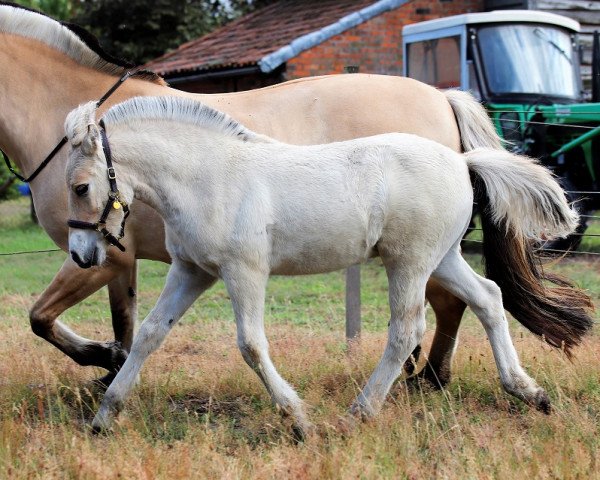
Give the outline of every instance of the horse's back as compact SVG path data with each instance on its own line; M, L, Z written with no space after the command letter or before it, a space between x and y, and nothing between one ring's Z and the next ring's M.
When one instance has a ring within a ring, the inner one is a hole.
M472 199L468 170L462 156L439 144L413 135L403 134L386 134L351 141L308 147L297 147L281 144L265 144L269 161L249 175L256 175L256 182L265 182L269 199L267 203L262 200L256 204L268 205L271 223L268 227L274 273L311 273L318 270L335 270L364 260L376 254L378 244L383 241L397 250L411 249L432 230L438 237L456 236L469 216Z
M200 100L229 114L246 126L260 133L266 133L278 140L293 144L302 145L326 143L393 132L412 133L438 142L460 152L460 136L452 108L442 92L426 84L404 77L364 74L349 74L310 77L256 90L231 94L198 96Z

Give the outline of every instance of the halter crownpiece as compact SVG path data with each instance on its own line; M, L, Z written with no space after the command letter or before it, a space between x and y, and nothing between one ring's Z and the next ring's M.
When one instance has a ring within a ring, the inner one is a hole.
M28 183L35 179L50 162L67 142L68 140L65 135L57 144L54 148L29 177L25 177L16 172L7 155L0 148L0 153L3 157L6 165L10 172L18 179L23 182ZM135 75L138 73L131 70L127 70L114 85L97 101L96 106L98 108L130 77Z
M109 244L115 246L124 253L126 249L120 241L125 235L125 223L130 211L127 203L123 200L117 187L116 174L112 162L112 156L104 122L100 120L99 125L103 151L106 160L107 168L107 176L109 181L110 189L108 193L108 199L100 218L96 223L86 222L68 219L67 223L70 228L93 230L100 232ZM123 208L124 215L119 234L116 236L109 232L106 226L106 221L112 209L118 210Z

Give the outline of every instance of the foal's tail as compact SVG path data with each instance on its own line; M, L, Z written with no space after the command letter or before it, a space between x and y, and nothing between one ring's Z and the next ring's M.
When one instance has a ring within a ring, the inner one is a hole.
M481 147L496 149L502 149L502 140L497 133L484 107L470 94L466 92L458 90L445 90L444 94L454 113L459 129L462 146L465 152Z
M576 346L593 325L591 314L593 307L590 297L567 280L558 276L544 273L540 262L533 252L532 241L566 236L574 231L578 224L578 215L569 205L563 191L548 170L529 158L515 155L503 150L479 148L464 154L473 180L475 195L481 214L484 239L483 247L486 275L502 289L504 306L518 321L535 334L541 336L552 346L562 348L570 357L572 347Z

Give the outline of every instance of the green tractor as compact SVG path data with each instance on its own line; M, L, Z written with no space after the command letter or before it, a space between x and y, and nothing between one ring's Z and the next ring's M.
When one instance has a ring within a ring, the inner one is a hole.
M600 50L597 33L594 39L592 103L585 102L580 71L581 50L578 41L579 23L559 15L536 11L500 11L459 15L409 25L403 28L404 75L440 88L458 88L470 91L485 104L498 132L511 150L537 158L557 175L582 215L579 232L566 240L555 242L545 247L559 250L577 247L587 226L587 215L600 207L600 71Z

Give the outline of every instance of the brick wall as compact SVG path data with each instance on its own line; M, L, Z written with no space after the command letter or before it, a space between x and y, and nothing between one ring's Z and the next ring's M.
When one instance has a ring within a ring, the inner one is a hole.
M288 61L285 75L286 79L334 73L342 73L346 65L359 65L361 73L372 73L402 75L402 27L408 24L463 13L484 11L484 0L416 0L387 13L378 16L326 41L319 45L303 52L298 56Z

